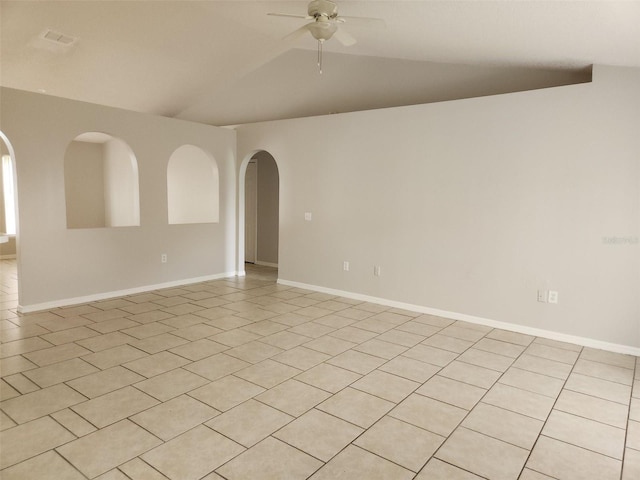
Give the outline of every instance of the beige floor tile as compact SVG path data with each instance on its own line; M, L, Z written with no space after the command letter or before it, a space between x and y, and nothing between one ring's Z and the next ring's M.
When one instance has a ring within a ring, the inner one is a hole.
M625 454L622 476L622 480L635 480L640 477L640 451L634 450L627 448Z
M399 356L382 365L379 370L400 376L407 379L421 383L423 383L437 373L441 368L418 360L417 360L403 356Z
M585 359L583 354L582 358L578 359L572 372L620 383L631 386L633 383L634 370L618 366L610 365L606 363L602 363Z
M298 325L289 329L290 332L306 336L310 338L318 338L328 334L334 331L335 329L319 323L313 322L309 322L302 324Z
M187 343L171 349L170 352L179 355L192 361L198 361L224 351L231 348L227 346L208 339L202 339L196 341Z
M48 365L92 353L91 351L73 343L57 346L24 354L24 356L32 362L42 367Z
M378 335L374 332L373 332L353 327L354 326L348 326L334 331L329 335L346 340L355 343L359 344L371 339Z
M163 440L167 441L217 416L220 412L202 403L187 395L182 395L132 416L131 420Z
M555 478L566 480L588 480L592 479L605 480L619 480L622 463L618 460L553 439L542 435L538 440L527 463L527 467L533 470Z
M542 432L545 436L569 443L605 455L621 460L624 452L625 434L625 430L610 426L591 420L555 410L551 412Z
M438 348L431 347L423 344L419 344L404 352L403 356L441 367L443 367L447 365L458 357L457 353L452 352Z
M332 393L335 393L361 378L360 374L338 367L324 363L322 363L297 376L295 379Z
M329 460L361 434L363 429L336 417L315 409L312 409L274 434L275 437L325 462Z
M472 410L462 423L462 426L469 429L520 447L530 450L533 446L544 424L542 421L484 403L480 403Z
M328 309L322 308L317 304L316 305L302 308L296 311L297 314L309 317L315 319L328 315L332 314L335 310Z
M84 356L82 359L103 370L104 370L147 356L147 354L128 345L121 345Z
M484 477L494 480L512 480L518 477L529 455L528 450L515 446L464 428L459 428L453 433L436 454L437 458Z
M38 336L51 333L48 330L38 325L27 325L20 327L13 326L13 328L0 329L0 343L6 343L14 341Z
M554 480L553 478L532 470L525 468L522 473L518 480Z
M332 480L340 478L352 480L386 480L390 479L399 480L407 480L412 479L415 473L355 446L349 446L335 457L310 478L313 480Z
M5 430L16 426L17 424L12 420L3 412L0 409L0 432Z
M76 343L94 352L97 352L128 343L136 340L134 337L129 336L117 331L100 335L82 340Z
M181 368L179 368L137 383L136 382L135 387L152 396L161 401L165 401L200 387L208 383L207 379Z
M223 330L204 323L201 323L184 328L172 331L171 334L182 338L190 341L194 341L215 335L223 332Z
M580 353L578 352L541 344L537 342L534 342L524 351L528 354L572 365L575 363Z
M513 366L521 369L546 375L563 380L567 379L572 369L572 365L531 355L525 353L518 358L514 363Z
M205 426L201 425L142 455L142 459L172 480L195 480L200 479L234 457L241 453L245 448Z
M50 415L59 423L73 433L76 437L81 437L94 432L96 428L72 410L68 409L64 409Z
M383 341L378 338L375 338L359 345L354 348L354 350L376 356L384 359L389 360L399 355L409 348L400 345Z
M287 326L267 319L277 315L274 313L261 310L260 311L242 312L235 314L240 317L255 321L255 323L252 323L241 328L242 330L261 336L267 336L287 329ZM301 332L293 332L296 333L303 333Z
M49 480L84 480L85 478L79 471L74 468L54 451L49 451L2 471L2 478L5 480L24 480L28 479Z
M627 407L621 404L565 389L561 393L553 409L587 418L619 428L626 428L627 418Z
M401 325L419 316L421 314L407 311L402 311L398 309L392 309L384 312L378 313L370 318L393 324L395 326Z
M81 404L71 407L75 412L99 428L105 427L137 413L152 407L158 404L157 400L131 386L128 386L93 399Z
M402 331L401 330L393 329L382 334L375 338L379 340L399 345L408 348L412 347L425 340L425 336Z
M376 319L375 315L366 319L357 322L353 324L353 327L373 332L379 334L383 333L392 329L396 326L392 323Z
M140 340L133 340L128 343L132 346L149 354L154 354L188 343L188 341L170 333L166 333Z
M104 334L121 330L141 325L127 318L116 318L111 320L90 324L88 327L99 332Z
M115 424L88 435L58 448L58 452L79 470L90 478L103 474L160 444L160 440L128 420L123 420Z
M330 394L322 390L293 379L290 379L257 396L256 399L264 403L296 417L304 413L329 397Z
M458 357L459 361L479 366L501 372L505 372L511 365L514 361L514 358L501 355L476 349L477 348L470 348Z
M135 458L120 466L119 469L126 474L126 479L137 480L167 480L167 477L163 475L148 464L144 462L139 458Z
M144 380L144 377L124 368L120 366L116 366L84 377L69 381L67 384L89 398L94 398L137 382Z
M43 388L85 376L100 371L80 358L75 358L69 360L24 372L24 375L40 387Z
M21 373L3 377L4 378L3 384L4 382L11 387L16 391L23 394L34 392L41 388Z
M329 355L300 346L290 349L271 358L274 360L304 371L309 369L331 358Z
M122 330L122 333L129 335L138 339L143 339L157 335L169 332L175 332L176 330L169 326L161 323L157 321L154 321L149 323ZM140 321L140 317L136 320L136 317L130 317L136 321ZM162 313L160 312L153 312L156 313Z
M305 343L309 341L309 337L301 335L286 331L282 331L266 337L263 337L260 341L267 344L280 348L284 350L288 350L298 346Z
M509 331L505 330L495 329L487 334L486 338L489 338L518 345L525 346L525 347L531 344L535 338L535 337L528 335Z
M486 332L469 328L462 328L456 324L453 324L441 330L440 334L465 340L474 342L478 341L486 335Z
M555 398L560 394L564 384L562 380L532 372L512 367L503 374L499 381L501 383L543 395Z
M167 325L176 329L188 328L194 325L201 324L207 321L206 318L189 313L183 314L160 321L160 323Z
M322 403L317 406L318 409L331 414L342 419L364 428L368 428L395 406L395 404L362 391L347 387Z
M536 337L533 343L540 345L545 345L557 348L576 352L580 353L582 351L583 347L580 345L575 344L541 337Z
M19 396L20 392L14 388L9 384L3 380L0 380L0 401L3 401Z
M630 407L629 412L629 419L637 421L640 421L640 398L632 398Z
M2 359L2 376L6 376L26 371L32 369L37 368L37 365L36 365L20 355L10 357Z
M165 351L126 363L123 366L135 372L148 378L155 376L191 363L189 360L169 352Z
M189 395L207 404L220 411L226 411L235 406L265 391L264 388L231 375L229 375L190 392Z
M433 457L415 478L415 480L481 480L481 477L444 462Z
M312 319L308 317L301 315L296 314L298 313L286 313L273 318L272 321L286 325L290 327L294 327L300 325L310 322Z
M259 341L251 342L230 349L225 351L225 354L235 357L250 363L259 363L278 354L283 352L283 350L279 348Z
M350 385L354 388L379 397L392 402L396 403L400 402L420 386L419 383L382 371L376 370Z
M636 357L629 355L617 353L585 347L582 351L581 356L582 359L608 364L633 370L636 362Z
M351 307L351 308L340 311L336 314L353 320L361 320L369 317L374 315L374 313L359 309Z
M472 385L483 388L489 388L494 385L497 380L501 376L500 372L471 364L457 361L453 361L439 372L439 375L466 383Z
M358 446L415 472L419 471L445 440L446 438L391 417L384 417L357 439L354 444Z
M39 337L55 345L60 345L81 340L98 335L98 333L90 329L83 326L46 334Z
M425 345L460 354L472 346L474 342L440 334L436 334L424 340L421 344Z
M629 421L628 426L626 444L627 447L640 451L640 422L634 421Z
M231 461L217 471L229 480L253 480L257 479L302 480L307 478L322 465L320 461L276 439L270 437L248 450Z
M233 330L229 330L212 336L210 339L217 342L230 347L235 347L261 338L261 336L257 334L241 329L235 329Z
M630 405L631 387L618 383L600 379L575 373L572 373L565 384L566 389L585 394L594 396L626 405Z
M327 363L352 371L359 374L364 375L370 372L385 363L385 359L353 350L349 350L328 360Z
M251 399L243 403L207 422L206 425L246 447L250 447L262 440L294 419L295 418L260 402Z
M415 391L416 393L447 403L468 410L472 409L487 391L485 389L447 378L439 375L435 375Z
M437 333L441 331L441 327L435 326L416 320L412 320L396 327L396 330L398 330L423 336L428 337Z
M7 400L1 403L2 410L16 422L21 424L77 404L86 400L86 398L64 384L60 384Z
M412 394L389 413L390 416L414 425L445 437L449 435L455 429L468 413L466 410L417 394Z
M314 320L314 322L323 325L336 329L339 329L351 325L357 321L337 314L332 314Z
M195 362L185 366L184 368L196 374L206 378L212 381L223 377L234 372L250 366L249 363L227 355L223 353L220 353Z
M0 449L0 470L45 452L75 439L75 437L68 431L48 416L11 428L2 432L2 449Z
M304 344L305 348L307 348L321 352L332 356L337 355L346 351L353 347L357 346L357 344L331 336L325 335L317 338Z
M506 356L516 358L522 354L526 347L490 338L483 338L475 344L474 348L481 350Z
M541 420L545 421L553 406L555 399L527 391L498 383L488 391L482 402L498 407Z
M236 376L265 388L271 388L284 381L301 373L299 369L277 362L268 359L261 362L233 373Z

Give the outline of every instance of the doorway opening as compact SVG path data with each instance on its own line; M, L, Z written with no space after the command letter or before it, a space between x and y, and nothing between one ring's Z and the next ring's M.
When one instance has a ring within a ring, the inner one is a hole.
M0 258L2 274L0 280L0 318L7 320L16 316L19 304L19 281L18 234L19 230L18 213L17 175L14 150L6 135L0 130L0 156L1 160L0 169Z
M240 229L239 242L239 271L246 271L248 266L254 274L262 267L267 274L267 269L278 269L279 255L279 173L277 165L272 155L265 151L258 151L248 156L241 167L240 176L240 217L239 225Z

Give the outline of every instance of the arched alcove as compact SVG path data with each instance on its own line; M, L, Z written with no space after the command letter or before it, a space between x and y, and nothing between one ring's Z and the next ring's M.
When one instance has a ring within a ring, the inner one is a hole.
M20 268L19 249L19 227L16 160L14 149L6 135L0 130L0 156L2 160L0 167L0 260L2 264L0 268L1 276L0 280L3 286L4 302L4 308L9 311L18 308L20 292L20 277L19 272Z
M255 151L245 157L240 167L239 178L239 218L238 233L239 271L244 271L244 262L273 267L278 267L279 235L279 213L280 181L279 170L274 157L266 151Z
M167 168L167 186L168 224L219 223L219 176L217 164L214 158L199 147L192 145L183 145L174 151L169 160Z
M69 144L65 153L64 168L67 229L86 228L140 226L139 201L139 186L137 161L133 152L125 141L101 132L87 132L78 136Z

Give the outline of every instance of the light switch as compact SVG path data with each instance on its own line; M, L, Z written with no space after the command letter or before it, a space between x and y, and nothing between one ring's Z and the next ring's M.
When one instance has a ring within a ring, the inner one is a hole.
M305 212L305 220L307 221L311 221L312 219L312 213L310 212Z

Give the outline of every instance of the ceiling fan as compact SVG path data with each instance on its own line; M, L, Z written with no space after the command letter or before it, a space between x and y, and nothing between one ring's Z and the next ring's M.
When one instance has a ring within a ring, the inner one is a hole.
M341 25L345 23L361 24L371 26L384 27L385 23L382 19L366 17L338 16L338 5L334 1L326 0L313 0L308 4L307 15L300 15L280 13L268 13L268 15L302 19L313 21L304 25L285 37L286 41L293 42L308 31L318 42L318 66L322 74L322 48L324 42L334 37L341 43L346 46L350 46L356 44L356 39L347 32Z

